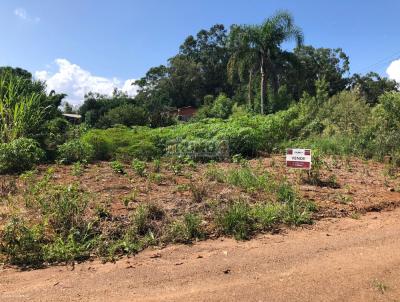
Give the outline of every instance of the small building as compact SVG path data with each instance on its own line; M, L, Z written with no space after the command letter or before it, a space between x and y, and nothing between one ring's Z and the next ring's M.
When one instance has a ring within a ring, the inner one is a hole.
M71 123L74 124L80 124L82 119L82 116L78 114L66 113L61 114Z
M175 109L172 109L167 112L172 116L176 116L178 120L183 121L187 121L191 119L196 113L198 109L192 106L188 106L179 108Z

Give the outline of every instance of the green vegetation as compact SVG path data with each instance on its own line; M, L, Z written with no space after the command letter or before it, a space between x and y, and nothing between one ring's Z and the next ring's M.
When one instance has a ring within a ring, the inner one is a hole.
M199 239L204 238L204 233L201 227L201 217L197 215L193 214L186 214L182 220L173 221L170 227L168 235L171 238L172 242L189 243L195 239Z
M240 240L249 239L257 232L274 230L283 224L292 225L311 223L311 214L315 209L312 203L303 201L298 197L294 188L287 183L273 181L272 177L268 180L270 184L260 190L266 193L268 200L264 202L233 199L227 202L219 201L208 203L205 183L191 183L183 187L184 191L191 191L193 198L192 207L198 207L198 210L184 210L175 218L157 204L150 202L139 202L137 188L121 200L131 213L124 217L114 216L108 203L98 202L96 196L82 191L78 184L66 185L55 184L54 169L50 169L41 176L35 171L26 172L19 177L26 187L22 190L15 188L20 194L8 196L12 210L6 217L5 227L0 231L0 254L6 262L21 266L38 266L49 263L71 262L84 260L97 255L105 260L113 260L120 255L136 253L151 245L162 245L172 242L187 243L205 238L213 234L231 235ZM82 166L77 162L73 167ZM241 169L251 169L246 166Z
M249 192L252 192L266 189L267 183L267 175L263 175L259 176L255 174L253 170L248 167L240 167L242 168L233 169L227 172L226 178L226 182L233 185L240 187Z
M18 138L9 143L0 143L0 173L16 173L31 169L44 158L44 151L40 148L38 144L35 140L26 138Z
M111 167L115 173L121 174L125 174L125 170L123 164L121 162L117 161L113 161L110 163Z
M72 175L77 176L81 176L83 173L85 168L85 164L80 162L75 162L72 167Z
M88 220L85 215L87 211L88 201L86 194L80 191L77 186L49 186L49 178L45 177L42 181L35 185L31 189L31 194L25 197L25 202L28 206L28 210L34 213L36 217L29 220L22 218L16 213L8 222L2 235L0 250L7 255L10 263L20 265L37 265L47 262L59 262L83 259L89 257L89 252L96 236L95 221Z
M146 163L137 159L134 159L132 162L132 167L136 174L142 177L145 176L146 167Z
M279 152L287 146L309 147L324 154L354 155L381 160L386 156L390 156L394 165L399 165L398 131L400 115L397 110L400 98L396 83L373 73L345 78L349 70L349 59L342 49L316 48L303 44L303 32L296 25L293 17L287 11L279 11L258 25L233 25L228 32L220 23L185 39L177 55L169 59L168 64L151 68L146 75L135 83L139 88L138 95L132 98L117 90L111 97L88 92L79 111L85 122L82 126L71 125L61 117L60 105L65 94L45 93L45 84L34 80L29 72L19 68L0 67L0 134L2 143L8 144L21 137L35 139L46 153L40 160L57 160L66 164L96 160L117 160L128 163L134 160L149 161L165 156L188 158L194 161L226 160L235 153L243 157L254 157L261 152L268 153ZM170 110L185 106L199 107L196 117L189 123L178 123ZM281 44L294 39L296 46L292 51L282 49ZM73 112L72 107L64 104L64 110ZM179 164L175 164L175 173L179 175ZM0 173L8 173L6 168Z
M220 228L223 233L229 235L233 235L236 239L241 240L248 239L253 231L254 225L254 220L251 214L251 209L249 205L244 202L238 201L229 206L225 209L221 211L217 217L217 224Z
M300 198L295 187L283 176L253 168L248 159L267 154L280 153L287 147L304 147L313 149L313 168L307 176L297 175L309 184L339 188L337 176L320 173L328 164L325 160L326 155L344 156L347 170L352 171L349 158L354 156L386 162L386 179L397 178L400 164L400 94L397 83L372 73L347 77L350 61L342 49L316 48L303 44L303 34L288 12L278 12L258 25L233 25L228 31L220 23L189 37L179 46L179 53L168 60L168 64L153 67L135 83L140 88L134 98L117 91L111 96L88 93L79 111L85 121L80 125L73 125L62 116L59 108L65 95L46 92L45 83L35 81L30 73L20 68L0 67L0 174L13 174L33 169L38 163L55 163L72 164L71 173L79 177L92 162L105 160L115 173L124 174L129 163L136 177L119 177L119 180L135 182L145 181L145 185L135 187L131 193L120 200L131 213L122 217L113 217L107 201L96 205L96 197L83 192L77 184L59 185L52 181L54 171L50 169L41 178L38 171L24 172L18 180L25 185L21 191L15 180L1 184L1 194L11 211L5 216L7 221L0 229L0 253L6 257L6 262L18 265L35 265L83 260L95 255L109 259L124 254L135 253L149 246L177 242L187 243L216 234L231 235L240 240L247 239L259 232L274 230L281 225L295 226L312 222L312 212L316 211L316 205ZM180 203L171 218L160 206L150 202L141 203L144 193L171 183L182 196L190 196L192 204ZM223 197L223 192L211 203L206 180L217 182L230 192L241 193L234 198ZM189 106L199 109L194 118L187 122L178 121L173 109ZM208 162L204 177L199 180L192 176L199 170L198 162ZM293 50L283 50L282 44L294 39L296 46ZM352 203L351 195L337 195L340 203ZM70 105L64 104L65 112L74 112ZM274 160L270 165L279 169L279 161ZM234 163L228 168L222 163L230 160ZM359 218L359 213L353 213L352 218Z
M93 147L90 145L78 139L74 139L64 143L58 147L58 158L60 162L65 164L69 164L77 162L86 162L90 161L93 157Z

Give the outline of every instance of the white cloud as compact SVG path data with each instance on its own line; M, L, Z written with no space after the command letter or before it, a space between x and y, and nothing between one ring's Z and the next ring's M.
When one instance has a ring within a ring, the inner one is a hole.
M56 59L55 62L58 67L58 71L56 73L52 73L46 70L36 71L35 76L37 79L46 81L48 91L54 90L58 93L65 93L69 96L65 100L75 105L82 104L85 93L94 92L107 95L111 95L115 88L121 90L131 96L136 95L137 90L137 86L133 85L134 79L130 79L122 81L117 78L108 78L92 75L89 71L85 70L78 65L72 63L65 59Z
M41 20L40 19L39 17L31 17L24 8L17 8L14 10L14 14L21 19L25 21L33 22L37 23Z
M394 80L400 84L400 59L398 59L396 60L391 62L386 71L387 75L388 73L389 78Z

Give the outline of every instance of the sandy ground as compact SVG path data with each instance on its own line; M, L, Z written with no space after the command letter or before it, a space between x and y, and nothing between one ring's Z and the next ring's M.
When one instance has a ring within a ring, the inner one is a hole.
M0 302L11 301L400 301L400 208L395 210L378 213L369 213L359 219L344 218L324 219L309 229L290 230L283 234L271 235L262 235L250 241L238 242L231 239L208 240L189 246L177 245L158 250L147 250L135 257L122 259L116 263L102 264L96 261L70 266L62 266L22 272L12 268L4 268L0 270Z

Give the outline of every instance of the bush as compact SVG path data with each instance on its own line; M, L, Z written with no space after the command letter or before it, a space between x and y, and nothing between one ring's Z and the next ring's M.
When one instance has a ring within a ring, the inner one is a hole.
M18 216L12 217L6 226L2 234L0 250L7 256L9 262L18 265L38 265L44 262L56 262L78 260L89 257L91 251L94 243L98 237L98 231L95 227L95 221L87 220L87 211L88 197L75 186L55 186L50 184L48 177L33 185L35 187L30 189L30 195L25 197L25 203L30 210L36 214L28 220L23 219Z
M224 182L225 180L225 175L224 171L219 168L214 164L210 164L205 172L205 175L208 180L212 181L216 181L220 183Z
M297 195L295 191L291 185L287 182L281 182L278 186L277 184L276 193L276 198L278 202L283 203L289 203L295 201L297 197Z
M79 230L83 230L86 228L87 224L85 217L84 218L88 203L88 197L75 185L61 186L47 185L49 186L36 196L36 202L39 207L41 214L47 217L49 224L56 233L62 235L66 238L72 229Z
M169 230L169 236L173 242L186 243L190 243L194 239L200 239L204 237L204 234L201 228L201 217L197 215L193 214L186 214L182 220L178 220L172 223Z
M44 259L50 263L61 262L68 262L76 260L82 260L90 258L90 249L91 241L83 242L83 243L76 239L76 234L72 229L71 232L66 239L61 237L57 237L52 243L48 244L43 247Z
M203 183L199 183L197 184L193 182L192 181L189 185L189 189L192 195L192 198L194 202L200 203L207 195L207 186Z
M46 150L56 150L57 146L63 144L67 140L68 136L67 134L70 127L70 123L64 118L62 117L58 117L49 121L48 121L46 125L47 131L46 137L44 139L44 143L46 147Z
M95 154L94 150L92 146L78 139L74 139L63 144L58 147L58 158L60 162L66 164L70 164L76 162L88 162L92 160Z
M145 176L146 164L146 163L137 159L134 159L132 162L132 167L136 174L142 177Z
M157 221L162 220L164 216L164 212L161 208L154 204L146 203L147 204L142 204L138 206L134 213L132 217L132 231L136 234L140 236L144 236L150 233L153 235L158 232L159 227L157 225Z
M38 144L35 140L26 138L20 138L8 143L0 143L0 173L16 173L21 172L32 169L34 165L40 162L44 157L44 151L40 149Z
M86 145L90 145L93 149L93 158L97 160L107 160L111 158L112 156L112 148L110 139L99 133L94 131L90 131L92 132L89 132L81 138L81 141Z
M120 174L125 174L125 172L124 167L122 163L118 161L114 161L110 163L110 165L114 172Z
M123 160L128 161L134 158L147 161L151 160L160 156L162 152L157 148L153 142L149 141L139 141L128 146L126 147L121 147L116 150L116 154L117 158L121 158Z
M110 110L103 116L99 120L97 126L103 128L107 128L114 125L119 124L127 126L137 125L141 125L141 126L145 125L149 123L149 115L147 111L143 108L132 104L123 104Z
M332 97L324 104L320 110L319 115L325 127L324 133L330 136L336 134L348 134L346 135L356 134L368 123L368 119L370 115L370 109L366 102L357 93L349 91L344 91Z
M246 202L239 201L230 205L217 214L216 223L222 232L227 235L233 235L237 240L241 240L248 239L251 235L254 229L254 220L251 214L251 210L250 206Z
M0 247L0 251L6 255L7 255L8 260L11 264L20 265L38 265L42 263L44 259L43 246L45 244L43 225L30 225L23 219L16 217L12 217L10 221L6 225L3 233Z
M211 117L215 118L219 118L226 119L232 114L232 109L234 104L231 99L224 94L220 94L215 100L212 100L212 96L205 96L205 106L201 107L196 114L196 119L198 120Z

